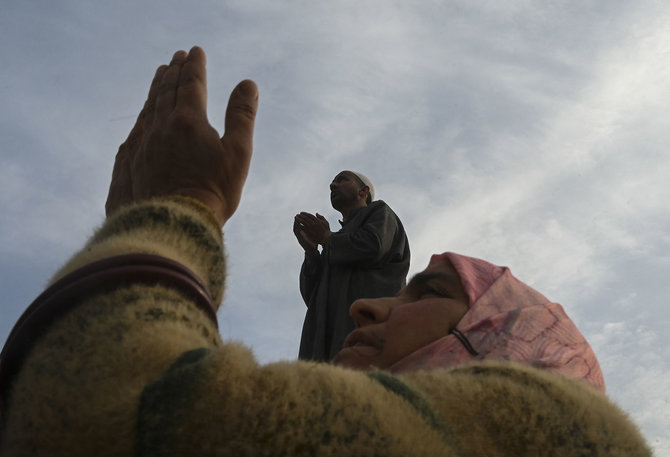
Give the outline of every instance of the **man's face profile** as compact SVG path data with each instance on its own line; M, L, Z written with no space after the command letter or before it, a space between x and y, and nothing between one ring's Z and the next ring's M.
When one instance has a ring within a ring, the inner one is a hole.
M357 177L352 172L346 171L342 171L334 177L330 185L330 195L331 203L334 209L339 210L347 206L355 205L358 200L359 192L362 187L359 182Z

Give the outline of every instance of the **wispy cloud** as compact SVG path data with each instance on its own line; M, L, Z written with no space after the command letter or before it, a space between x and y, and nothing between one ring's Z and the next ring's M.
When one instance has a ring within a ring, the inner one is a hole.
M340 169L357 168L372 177L379 195L401 215L412 244L412 273L423 269L432 253L452 250L511 266L513 273L563 305L592 342L603 365L610 394L641 426L659 455L670 456L667 381L670 377L667 298L670 294L670 218L668 214L670 163L666 108L670 95L669 36L670 8L661 1L554 3L528 1L342 2L203 1L185 8L181 2L111 2L93 6L79 0L59 2L19 2L3 8L0 31L5 69L0 76L0 200L4 216L0 221L0 269L8 299L1 310L0 335L6 335L11 324L57 266L101 223L113 155L133 123L156 67L169 60L174 50L200 44L208 51L210 95L209 116L215 126L222 129L227 96L238 81L249 76L259 82L261 99L253 162L242 205L226 229L230 273L226 305L220 315L222 333L249 344L262 362L295 358L304 311L297 280L302 255L290 229L296 211L321 211L336 229L338 214L329 207L327 185Z

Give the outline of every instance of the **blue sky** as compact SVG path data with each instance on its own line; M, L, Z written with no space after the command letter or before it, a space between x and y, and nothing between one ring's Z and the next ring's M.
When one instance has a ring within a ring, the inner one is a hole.
M3 341L24 307L40 292L47 280L103 221L105 200L114 154L134 122L156 66L168 62L173 52L199 44L208 52L210 121L221 129L228 93L240 79L253 78L261 94L252 165L242 204L225 229L230 274L224 309L219 313L222 334L251 346L261 362L295 358L305 309L299 295L297 278L302 255L291 231L293 216L300 211L321 212L336 228L338 215L329 205L327 183L342 169L359 169L374 181L378 197L386 201L402 218L412 244L412 274L426 267L430 254L450 250L509 266L514 274L563 306L593 345L603 367L609 394L640 426L659 456L670 456L670 313L666 307L670 289L670 163L667 106L670 94L670 5L663 1L381 1L131 1L34 0L0 3L0 200L3 215L0 221L0 337Z

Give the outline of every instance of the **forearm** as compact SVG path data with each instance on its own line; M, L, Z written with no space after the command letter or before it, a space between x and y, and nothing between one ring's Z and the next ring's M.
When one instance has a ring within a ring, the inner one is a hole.
M617 406L604 395L585 382L554 374L545 370L509 362L485 362L460 367L449 371L435 370L403 375L399 377L425 393L436 412L448 426L454 446L464 455L537 455L547 451L551 455L596 455L647 456L651 455L638 429Z
M320 274L320 255L318 252L314 253L305 252L305 255L303 263L301 267L299 278L299 283L301 295L305 303L308 304L315 287L317 287Z
M341 265L353 263L359 264L368 262L372 263L380 259L384 253L384 247L381 239L377 233L371 232L366 232L362 229L354 233L338 233L334 234L330 237L327 250L329 257L329 262L334 265Z
M183 265L191 270L206 283L217 307L222 300L225 272L222 235L217 222L212 213L205 206L194 200L181 197L158 199L127 206L110 216L79 253L75 254L54 276L52 282L85 265L104 258L125 254L152 254L168 258Z
M377 263L384 258L392 248L399 229L395 215L387 207L376 208L367 218L364 224L352 231L345 230L331 235L328 242L329 263L338 265L355 263L364 265Z
M3 451L20 454L20 449L52 449L53 456L77 449L77 455L102 455L98 442L106 442L107 452L132 450L133 443L111 437L133 434L139 396L146 385L156 381L183 352L201 347L214 348L222 344L214 321L180 289L172 287L169 280L156 283L132 282L85 292L78 296L76 305L65 303L68 310L53 320L35 342L14 379L7 404L5 429L3 435ZM81 252L75 255L55 277L60 278L95 261L123 254L148 254L161 256L181 263L205 280L212 295L220 298L223 290L223 262L221 232L206 209L193 202L161 200L125 208L110 217ZM99 432L92 436L88 431L92 426Z
M606 397L584 384L535 369L509 364L482 364L459 370L426 372L396 377L384 372L356 372L328 365L302 362L280 363L259 367L247 350L235 345L226 345L219 350L194 352L180 362L144 393L141 411L154 412L147 421L141 414L138 441L143 447L177 455L196 455L215 448L225 455L382 455L394 456L521 455L547 452L551 455L650 455L638 430ZM174 384L187 386L182 399L174 402Z
M356 372L328 365L303 362L280 363L259 367L246 348L228 344L221 348L207 353L193 353L194 362L186 361L175 367L158 383L154 384L143 398L143 410L155 410L170 401L172 394L170 386L179 382L190 387L183 395L190 401L181 403L180 408L164 408L160 416L153 415L138 438L144 447L155 449L168 449L175 455L197 455L216 448L223 455L328 455L452 456L441 429L437 428L412 404L363 372Z

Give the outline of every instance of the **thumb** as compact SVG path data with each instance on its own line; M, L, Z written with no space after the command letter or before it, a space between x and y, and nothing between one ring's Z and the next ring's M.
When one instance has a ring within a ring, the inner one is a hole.
M253 136L254 126L258 105L258 89L255 83L251 80L244 80L238 84L232 92L227 107L225 119L225 131L221 140L228 152L239 160L244 169L248 169L248 165L250 160L253 147Z

